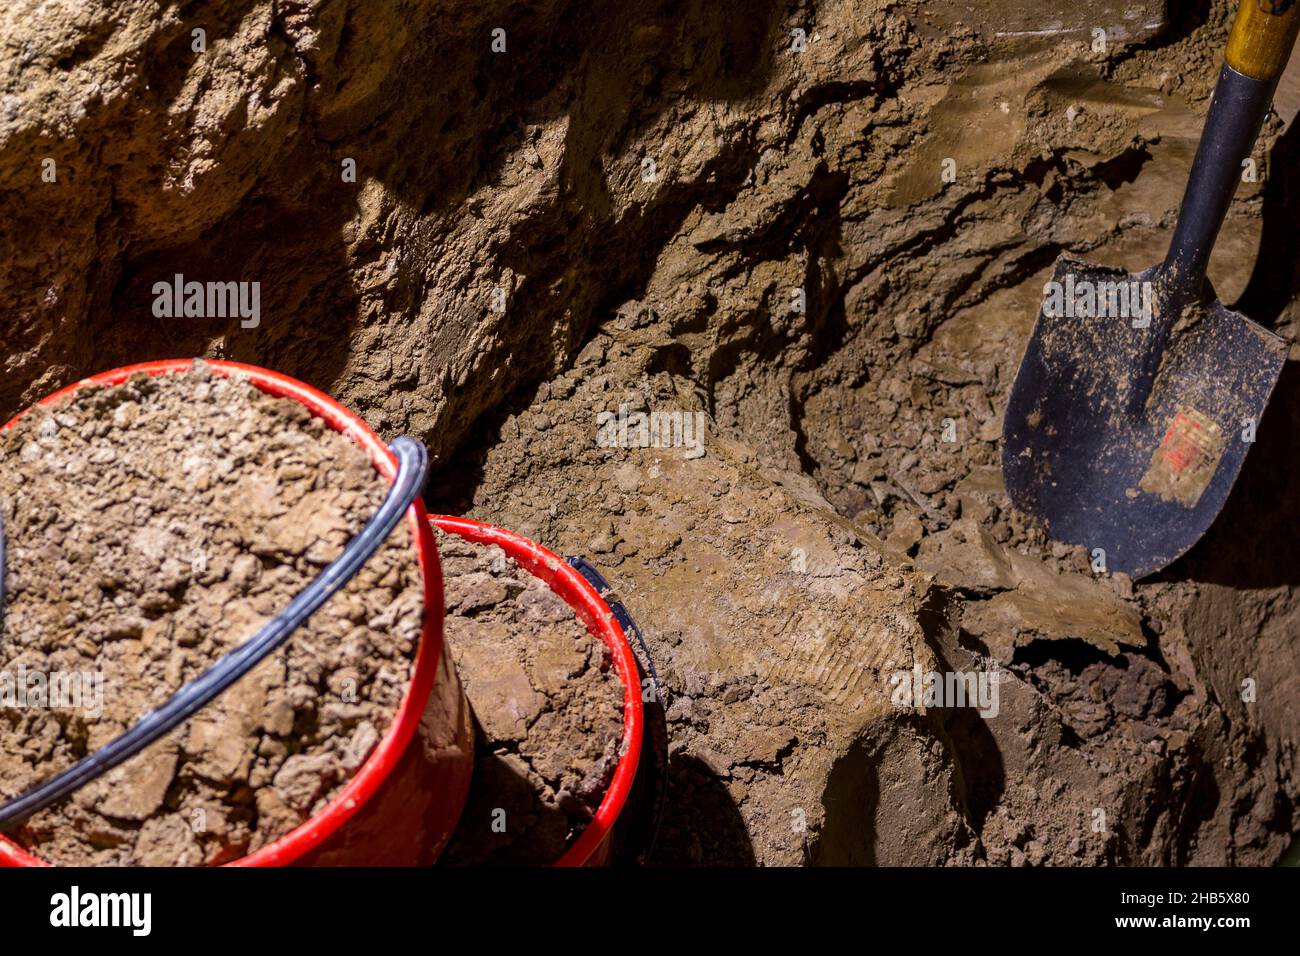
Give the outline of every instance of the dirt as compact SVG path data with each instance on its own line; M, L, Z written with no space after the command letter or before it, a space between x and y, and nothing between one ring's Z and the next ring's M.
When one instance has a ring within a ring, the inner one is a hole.
M87 388L52 408L34 410L0 438L0 507L7 533L6 605L0 640L0 673L97 675L98 705L87 692L58 706L6 707L0 720L0 794L11 798L105 744L255 632L333 560L379 505L388 488L363 451L291 400L268 397L248 383L196 368L158 379L138 375L120 386ZM332 799L380 741L404 693L424 614L421 579L406 527L402 525L363 570L272 655L191 720L135 757L28 821L9 836L45 860L68 865L215 865L246 855L289 833Z
M454 535L439 534L447 605L446 638L476 720L476 759L470 796L459 826L441 860L451 865L549 865L558 860L591 820L606 792L621 754L623 690L607 646L590 634L569 606L540 579L521 568L497 546L479 546Z
M1123 575L1094 573L1086 550L1053 543L1005 501L998 456L1002 409L1056 254L1064 248L1135 271L1162 258L1216 62L1193 52L1216 43L1208 29L1106 65L1086 84L1087 59L1027 52L998 92L1020 132L971 143L975 181L932 190L934 209L909 194L907 219L891 219L888 177L850 189L827 211L764 197L761 179L712 216L706 239L685 229L660 251L652 278L587 344L572 368L483 422L471 488L449 473L447 491L460 506L597 562L645 628L671 693L672 772L667 816L653 859L677 863L1270 863L1292 840L1294 722L1251 687L1286 698L1298 605L1292 583L1260 561L1293 549L1277 534L1262 548L1232 523L1295 496L1295 470L1283 463L1292 392L1284 388L1267 425L1280 444L1258 447L1223 523L1172 573L1136 586ZM1000 672L1001 715L988 721L956 709L892 709L885 695L888 675L919 660L927 668ZM707 455L594 447L588 438L597 413L624 407L709 413ZM1244 185L1210 273L1229 302L1246 286L1260 194ZM840 112L826 108L817 121L827 173L863 174L857 157L834 137ZM767 176L802 181L801 153L793 147ZM778 290L807 286L817 306L800 315ZM910 176L925 154L902 150L895 165ZM795 235L808 256L785 259L780 237ZM946 126L948 156L965 142ZM963 129L987 100L963 108ZM1194 107L1163 90L1198 98Z
M702 863L1274 863L1296 834L1300 594L1300 482L1291 448L1300 397L1295 360L1288 361L1234 493L1206 537L1176 564L1144 582L1093 570L1087 551L1050 542L1007 502L1000 476L1001 414L1054 261L1064 253L1135 272L1163 258L1221 56L1232 5L1071 3L923 4L864 1L465 4L328 2L217 4L200 12L123 0L27 16L8 10L0 82L0 244L13 276L0 293L5 346L0 415L81 376L125 361L179 354L233 357L276 367L340 396L388 437L406 430L429 441L442 470L429 495L435 511L470 513L591 559L614 583L645 632L665 686L672 735L668 808L652 861ZM1274 116L1254 152L1256 178L1242 181L1209 270L1220 298L1271 329L1296 332L1298 133ZM197 279L261 280L263 317L255 329L221 316L159 321L149 291L178 272ZM1000 673L1000 714L891 704L889 677L914 667ZM598 445L599 415L704 414L704 450ZM207 28L207 54L191 51L191 29ZM59 182L40 182L41 159L56 161ZM506 52L490 51L495 26L508 31Z

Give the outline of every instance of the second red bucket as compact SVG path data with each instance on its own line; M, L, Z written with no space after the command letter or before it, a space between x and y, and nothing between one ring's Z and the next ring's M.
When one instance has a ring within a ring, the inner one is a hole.
M433 523L441 530L480 545L495 545L526 571L540 579L571 608L590 633L607 647L622 688L623 731L619 749L621 754L608 787L590 821L554 864L562 867L607 865L611 860L615 825L627 804L636 779L644 736L644 714L637 660L610 608L586 579L558 555L517 533L469 519L449 516L433 516Z

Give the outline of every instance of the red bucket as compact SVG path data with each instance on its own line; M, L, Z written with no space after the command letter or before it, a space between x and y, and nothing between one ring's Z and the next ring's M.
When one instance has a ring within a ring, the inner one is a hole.
M544 547L516 533L469 519L437 515L431 519L440 529L479 544L498 546L523 568L541 579L574 610L593 635L597 637L610 649L617 673L623 685L624 721L621 756L608 789L589 824L554 865L563 867L607 865L611 854L614 826L627 802L635 781L644 733L644 717L639 674L636 658L621 628L608 606L588 581L563 559Z
M418 499L407 512L424 582L425 615L411 680L392 724L378 745L348 784L321 812L281 838L228 866L338 865L373 866L429 865L437 859L455 827L467 796L473 765L472 728L468 704L449 655L443 654L443 596L440 564L424 506ZM242 377L267 394L295 400L366 451L380 474L391 480L396 474L396 458L360 418L327 395L280 373L240 363L214 360L206 362L216 374ZM136 374L160 375L186 372L194 360L182 359L146 363L115 369L76 383L38 402L46 407L89 385L116 386ZM0 866L43 866L48 864L0 835ZM12 428L24 411L0 429Z

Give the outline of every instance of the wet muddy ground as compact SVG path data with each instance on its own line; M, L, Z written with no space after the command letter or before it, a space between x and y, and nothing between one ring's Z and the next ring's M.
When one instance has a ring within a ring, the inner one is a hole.
M644 630L666 688L670 797L652 863L1275 863L1296 833L1300 495L1294 446L1300 375L1289 361L1225 514L1187 556L1145 582L1093 571L1084 553L1048 542L1007 504L998 465L1002 410L1053 262L1064 252L1135 271L1163 258L1226 35L1226 3L1133 6L1072 4L1055 32L1036 32L1037 11L1019 3L972 23L962 4L794 3L574 4L553 0L521 12L490 2L453 18L391 4L228 5L208 24L214 56L185 54L192 23L124 2L25 29L38 55L5 68L0 183L13 228L0 239L14 278L4 292L7 413L72 378L129 360L189 353L270 365L338 394L388 437L408 431L428 441L439 461L429 505L511 527L562 553L586 555L612 582ZM1284 336L1295 334L1295 166L1295 83L1286 79L1209 268L1219 297ZM178 272L201 279L262 279L262 322L155 319L149 289ZM993 708L899 706L894 677L909 671L999 675ZM25 178L50 154L78 186L64 193L34 191ZM490 29L507 23L507 51L491 53ZM626 426L615 442L599 440L610 420ZM683 437L703 414L702 444Z

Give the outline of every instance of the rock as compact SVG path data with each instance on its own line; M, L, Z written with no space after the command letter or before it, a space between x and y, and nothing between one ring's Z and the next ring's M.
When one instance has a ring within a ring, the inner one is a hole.
M777 763L780 754L797 741L796 734L788 728L782 727L769 730L753 732L742 738L738 756L742 762L769 765Z
M344 761L344 768L350 771L355 771L361 767L381 740L380 732L371 722L365 721L358 725L348 743Z
M140 866L198 866L204 863L202 850L196 839L193 831L182 818L174 816L164 816L145 820L136 841L135 852Z
M528 725L537 718L545 704L545 698L534 689L527 674L518 662L492 655L476 646L466 646L463 653L474 658L466 668L484 676L476 679L472 691L474 698L488 703L476 711L476 716L493 739L504 740L519 739Z
M959 520L943 531L925 538L916 559L917 565L946 583L974 592L988 592L1007 589L1014 586L1017 580L1009 555L974 518Z
M277 797L287 806L305 815L312 807L317 798L332 779L333 761L325 756L313 756L298 754L288 758L274 777L273 788Z
M680 862L1273 862L1291 837L1290 741L1296 739L1294 627L1297 611L1294 492L1283 461L1254 499L1276 503L1263 526L1239 511L1173 580L1111 585L1016 554L1034 544L997 482L1001 409L1043 290L1039 271L1062 248L1093 249L1144 265L1161 255L1222 43L1219 14L1103 65L1078 42L1000 40L1000 62L984 62L988 35L1042 16L1030 3L934 10L938 31L908 7L876 0L817 0L802 11L810 42L798 55L771 40L789 30L785 8L758 8L741 20L689 10L670 25L652 8L575 17L557 0L524 5L512 30L545 46L563 24L563 62L522 58L481 70L493 8L467 5L450 19L434 6L251 2L226 13L204 57L170 57L185 26L142 0L120 0L26 17L19 6L0 14L14 56L0 68L0 183L7 350L0 419L66 382L165 351L266 363L335 393L383 434L423 437L441 465L433 483L480 517L598 560L642 625L670 692L675 798L661 852ZM971 637L1004 663L1030 642L1047 658L1033 683L1014 678L997 721L901 712L888 704L881 676L914 663L988 668L963 642ZM1053 656L1095 651L1109 672L1147 658L1143 616L1185 704L1158 715L1158 681L1146 677L1097 710L1095 734L1076 744L1061 722L1078 686L1050 669ZM655 449L595 448L594 416L633 395L638 408L708 412L708 455L696 461ZM180 273L263 282L260 326L218 317L160 325L150 309L153 282ZM1221 794L1211 818L1128 816L1125 807L1187 806L1189 778ZM1249 208L1225 226L1223 274L1250 274L1234 248L1256 250ZM537 709L525 674L501 674L494 689L524 720ZM1115 44L1141 42L1164 19L1161 5L1141 0ZM1059 12L1062 25L1112 25L1119 6L1088 2ZM1094 837L1085 813L1108 807L1112 834L1143 833L1142 845ZM1238 692L1242 674L1273 674L1250 711ZM206 771L237 780L246 762L234 748ZM708 694L743 680L754 693L722 703ZM58 187L34 185L46 157L58 167ZM1254 754L1250 772L1227 767L1228 751ZM958 442L936 444L944 418L954 419ZM197 644L203 629L177 625L177 643ZM1142 735L1168 755L1125 749ZM218 719L191 734L236 733ZM286 547L313 546L285 524ZM341 177L344 157L357 161L356 182ZM919 481L895 488L906 461ZM1258 544L1230 547L1234 528ZM413 164L409 143L433 144ZM221 482L218 465L195 480Z
M171 737L160 740L129 761L116 767L90 786L93 804L100 813L116 818L139 821L146 820L162 805L174 777L177 761L177 744Z
M895 521L892 530L884 542L890 547L902 552L907 552L920 541L924 533L924 527L919 517L914 512L902 512Z
M1036 640L1082 640L1113 656L1125 649L1145 647L1146 641L1138 612L1101 584L1077 575L1062 575L1029 558L1013 554L1013 572L1017 578L1015 589L997 594L985 602L974 604L961 619L963 628L986 644L995 658L1009 664L1015 649Z

